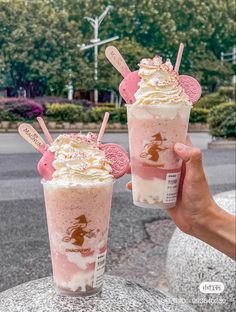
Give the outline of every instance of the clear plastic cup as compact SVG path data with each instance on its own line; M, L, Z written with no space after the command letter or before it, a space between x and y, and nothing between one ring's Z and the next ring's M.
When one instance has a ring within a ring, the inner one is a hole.
M101 291L106 260L108 234L110 213L112 197L113 182L100 184L84 187L65 187L43 182L48 227L54 282L58 293L62 295L75 296L87 296L95 294Z
M155 208L170 208L175 206L177 198L182 163L181 159L177 156L173 149L174 143L185 143L187 132L191 107L190 105L182 104L184 105L157 104L155 105L145 105L141 106L131 105L127 105L129 140L130 153L131 159L132 187L133 201L136 206Z

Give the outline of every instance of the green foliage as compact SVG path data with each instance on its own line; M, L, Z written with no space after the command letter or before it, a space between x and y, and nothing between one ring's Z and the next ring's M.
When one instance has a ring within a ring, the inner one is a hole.
M209 94L201 98L198 102L195 107L200 108L204 108L209 109L226 101L228 99L225 96L221 95L217 92L215 92L210 94Z
M220 51L231 52L234 44L235 16L235 6L234 1L216 0L207 1L197 0L150 0L146 1L130 0L127 5L127 0L93 0L52 0L28 1L16 0L8 1L0 1L0 85L12 87L16 90L21 86L27 89L28 94L35 91L59 96L65 92L65 86L71 79L74 87L85 90L94 88L93 69L94 50L90 49L81 52L76 44L89 44L93 34L93 29L84 16L94 17L100 15L109 3L113 8L99 28L99 38L103 39L118 35L120 39L111 43L120 49L132 70L136 69L140 58L160 54L165 58L169 56L174 64L176 58L179 42L183 42L185 46L180 72L192 75L199 79L202 85L207 86L209 91L213 91L223 82L231 81L233 65L226 61L221 67L220 58ZM117 91L118 84L123 79L112 67L104 57L104 47L99 47L98 68L99 78L97 84L98 89L112 89Z
M213 136L218 137L236 137L236 102L231 102L233 103L224 103L217 106L211 109L208 116L208 121L210 132Z
M235 99L235 95L236 91L234 87L232 86L221 86L218 90L219 95L223 97L231 99Z
M77 122L81 121L82 116L82 112L83 110L81 106L73 104L60 104L56 103L47 106L46 115L47 119L49 120L58 121L69 122L74 123L72 122Z
M193 107L191 111L190 118L190 123L207 123L207 119L209 111L209 109L203 108L197 108Z
M98 108L94 108L88 111L84 114L83 119L84 122L93 122L97 123L102 121L105 113L106 112L108 111L110 113L109 122L112 123L117 123L126 124L127 122L126 108L124 107L119 108L101 107L102 108L96 107Z
M11 113L12 112L6 109L0 109L0 122L3 121L15 121L17 120L15 115Z
M97 107L102 108L102 107L106 107L107 109L107 107L111 108L115 108L116 107L115 103L98 103Z

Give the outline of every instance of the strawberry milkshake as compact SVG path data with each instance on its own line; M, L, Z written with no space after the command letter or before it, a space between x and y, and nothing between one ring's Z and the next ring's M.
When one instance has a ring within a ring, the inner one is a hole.
M176 202L182 162L174 152L173 147L176 142L184 143L186 139L190 111L192 106L188 96L184 91L179 82L179 75L174 69L169 59L164 63L161 57L157 56L152 59L143 59L139 65L139 75L141 79L139 83L139 88L135 94L135 102L131 105L127 105L129 140L131 160L132 181L133 189L133 200L135 205L143 207L162 208L170 208L174 206Z
M43 182L51 253L54 282L59 293L64 295L79 296L84 296L96 293L101 290L106 258L108 230L114 178L111 173L112 170L109 161L106 157L104 152L98 146L95 134L89 133L87 135L77 134L67 134L59 135L49 148L51 152L55 153L55 159L53 162L54 172L51 180Z

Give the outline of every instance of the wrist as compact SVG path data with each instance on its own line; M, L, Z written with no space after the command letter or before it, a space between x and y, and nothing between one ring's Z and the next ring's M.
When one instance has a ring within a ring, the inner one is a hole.
M215 222L220 220L220 218L222 209L220 208L219 207L214 200L211 200L200 215L196 218L194 223L192 227L192 235L198 238L199 234L202 231L208 229L210 232L210 230L214 230L216 226Z
M192 235L224 253L235 260L235 217L230 214L221 208L213 201L208 207L205 212L204 216L200 217L193 227L192 230Z

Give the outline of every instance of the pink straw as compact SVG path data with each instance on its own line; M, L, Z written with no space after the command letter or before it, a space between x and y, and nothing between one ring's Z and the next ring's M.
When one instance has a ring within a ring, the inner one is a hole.
M53 141L53 139L49 132L49 130L48 130L44 121L42 117L37 117L37 121L38 121L41 128L49 144L51 144Z
M184 44L182 43L180 43L180 44L177 57L175 66L174 70L178 73L181 61L184 48Z
M106 127L109 117L109 113L107 111L104 116L102 124L98 135L97 142L99 144L101 143L102 139L103 136L105 131Z

